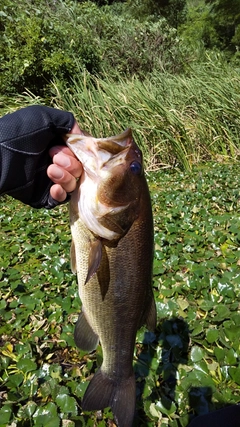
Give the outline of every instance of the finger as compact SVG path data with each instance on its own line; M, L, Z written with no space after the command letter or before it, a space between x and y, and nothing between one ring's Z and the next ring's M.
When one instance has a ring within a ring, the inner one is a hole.
M53 162L54 164L63 168L76 178L80 177L80 176L82 172L82 166L78 159L74 156L66 154L62 151L57 152L53 157Z
M50 147L49 153L51 157L52 157L60 152L62 152L67 155L73 157L75 157L74 153L66 146L57 145L55 146L51 148Z
M50 179L56 184L60 184L64 190L68 193L69 193L75 190L76 186L76 178L72 174L68 172L63 168L55 164L51 164L48 168L47 170L47 174Z
M54 184L50 189L50 193L53 199L58 201L59 202L63 202L65 201L67 196L67 192L64 190L60 184Z

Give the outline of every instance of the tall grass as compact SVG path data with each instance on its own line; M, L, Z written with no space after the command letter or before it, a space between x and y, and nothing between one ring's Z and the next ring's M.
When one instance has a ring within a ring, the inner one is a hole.
M238 158L240 151L239 137L240 133L240 77L238 71L233 69L226 65L209 60L206 64L198 65L185 75L172 75L167 73L153 74L149 80L141 81L136 78L128 79L120 79L116 82L106 75L104 79L93 77L84 71L79 71L78 79L73 81L71 87L59 81L54 83L51 105L55 107L72 111L75 115L81 127L93 135L99 137L118 133L127 127L132 127L135 140L142 149L149 169L156 169L164 167L180 167L189 170L193 164L211 160L219 161L234 160ZM28 102L39 102L39 98L35 99L32 95L28 97Z
M135 78L128 80L120 79L117 83L107 76L103 79L93 78L85 73L79 74L79 79L74 81L71 88L65 86L59 82L55 83L55 93L53 101L55 106L73 111L82 127L95 136L105 136L117 133L128 127L132 127L136 141L143 150L149 168L180 166L188 170L195 163L211 160L225 161L230 159L236 160L240 152L239 136L240 132L240 77L238 71L222 64L217 64L210 61L204 65L198 66L187 75L171 75L167 73L153 74L150 80L142 82Z

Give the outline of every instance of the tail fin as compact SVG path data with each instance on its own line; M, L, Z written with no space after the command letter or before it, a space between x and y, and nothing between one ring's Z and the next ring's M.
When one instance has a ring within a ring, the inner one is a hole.
M82 406L83 410L91 411L103 409L107 407L111 407L118 427L131 427L134 419L136 395L136 387L134 374L126 380L120 378L119 381L109 378L99 369L92 379L87 389L83 399Z

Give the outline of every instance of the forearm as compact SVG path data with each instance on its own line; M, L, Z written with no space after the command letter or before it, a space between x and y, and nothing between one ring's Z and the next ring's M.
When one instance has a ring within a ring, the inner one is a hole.
M19 110L12 114L7 115L0 119L0 194L8 194L17 199L36 208L45 207L52 207L49 198L49 190L52 184L46 173L47 168L52 162L51 158L48 152L52 146L65 144L62 136L70 131L74 125L75 121L74 117L71 113L50 108L43 106L32 106Z

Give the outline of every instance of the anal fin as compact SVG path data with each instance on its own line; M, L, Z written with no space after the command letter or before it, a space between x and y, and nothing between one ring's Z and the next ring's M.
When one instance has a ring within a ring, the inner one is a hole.
M98 336L93 330L89 324L84 314L84 312L81 312L77 321L75 325L74 335L74 339L77 346L79 348L85 351L91 352L91 351L95 350L98 344L99 340Z

